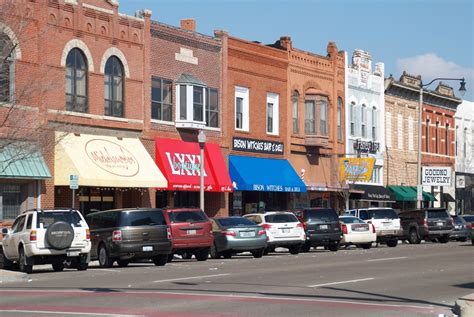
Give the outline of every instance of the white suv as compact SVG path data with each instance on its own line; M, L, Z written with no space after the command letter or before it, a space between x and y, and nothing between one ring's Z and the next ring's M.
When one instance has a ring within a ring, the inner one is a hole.
M392 208L375 207L373 208L368 208L349 210L346 213L359 218L370 224L370 223L374 225L376 231L378 243L386 243L390 247L396 247L398 243L398 239L402 234L399 216Z
M3 227L2 255L4 268L11 268L17 264L21 272L31 273L33 265L42 264L52 264L54 271L62 271L64 268L64 260L70 260L76 264L78 270L86 270L90 259L90 251L91 247L89 227L79 211L71 209L64 209L46 210L37 209L26 211L17 217L12 226L11 230Z
M266 231L268 248L265 250L265 254L274 251L276 247L281 247L288 248L291 254L298 254L306 240L306 237L303 225L293 213L287 212L267 212L263 214L248 214L243 216L258 224Z

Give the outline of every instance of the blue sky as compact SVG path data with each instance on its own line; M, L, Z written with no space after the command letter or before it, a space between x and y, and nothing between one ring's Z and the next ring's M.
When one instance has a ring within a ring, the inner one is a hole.
M474 1L468 0L238 0L120 0L120 12L132 15L136 10L144 8L151 9L153 13L152 19L179 27L180 18L196 18L198 32L210 35L217 29L227 30L232 36L273 44L282 34L291 36L294 47L325 56L328 41L336 41L338 49L347 51L350 57L354 49L359 48L371 52L373 59L373 64L384 61L386 76L392 73L398 79L404 69L414 75L421 74L425 83L437 77L466 77L468 93L463 98L474 102ZM458 82L450 82L457 92L459 86Z

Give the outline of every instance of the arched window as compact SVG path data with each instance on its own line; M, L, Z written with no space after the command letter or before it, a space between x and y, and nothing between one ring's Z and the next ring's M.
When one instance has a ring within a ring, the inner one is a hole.
M293 129L293 133L295 134L299 133L299 109L298 105L299 101L299 93L296 91L294 91L292 95L292 113Z
M111 56L107 61L105 67L104 97L105 101L105 105L104 114L108 116L123 117L124 115L123 95L124 87L124 73L123 66L120 60L115 56Z
M367 136L367 106L364 104L363 103L361 110L361 136L362 138L366 138Z
M338 97L337 106L337 140L340 141L342 140L342 106L343 102L341 97Z
M378 114L377 109L378 108L374 107L372 109L372 119L371 117L372 125L372 138L375 142L376 141L378 137L377 133L378 119Z
M87 97L88 93L87 84L87 72L88 66L83 52L77 48L73 48L68 54L66 61L66 108L68 111L83 112L88 112L88 102Z
M9 102L13 94L14 76L14 45L6 34L0 34L0 102Z
M355 112L356 106L355 102L351 102L349 107L350 123L350 134L351 136L355 136L356 134L355 127L356 129L355 121L356 123L356 116Z

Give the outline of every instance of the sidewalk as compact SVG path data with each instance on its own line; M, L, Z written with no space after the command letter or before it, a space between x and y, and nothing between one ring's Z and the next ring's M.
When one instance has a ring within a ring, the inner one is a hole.
M453 313L457 316L464 317L474 317L474 293L470 294L469 294L462 297L457 300L453 309Z
M0 285L11 282L16 282L27 281L29 276L25 273L0 269Z

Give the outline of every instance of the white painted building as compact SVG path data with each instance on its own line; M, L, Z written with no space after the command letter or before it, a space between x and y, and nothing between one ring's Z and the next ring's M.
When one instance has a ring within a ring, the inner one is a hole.
M376 63L373 70L372 65L372 58L370 54L360 49L355 49L351 60L346 66L346 96L345 100L346 108L346 157L375 157L375 164L371 180L365 183L357 183L354 187L358 189L365 190L365 194L356 195L351 194L350 207L365 206L376 206L383 205L391 200L389 192L383 186L383 177L385 141L384 116L385 97L384 92L384 63Z
M464 100L462 104L458 106L455 116L456 140L456 211L459 213L474 213L474 102Z

